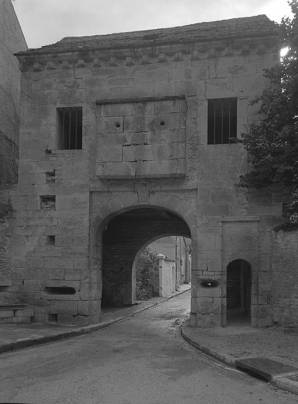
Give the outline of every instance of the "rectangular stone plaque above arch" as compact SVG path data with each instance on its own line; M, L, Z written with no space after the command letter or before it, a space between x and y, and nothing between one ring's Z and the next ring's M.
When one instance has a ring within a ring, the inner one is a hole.
M94 152L96 156L96 174L97 178L114 179L154 178L171 177L185 177L185 148L186 126L186 102L184 97L167 97L153 98L148 98L117 100L97 101L97 125L96 148Z

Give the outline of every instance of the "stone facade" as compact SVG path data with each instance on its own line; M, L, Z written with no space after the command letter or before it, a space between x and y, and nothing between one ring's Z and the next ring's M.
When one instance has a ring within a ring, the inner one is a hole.
M251 273L249 310L252 326L266 326L276 319L272 314L272 273L280 268L272 265L271 256L274 247L272 228L282 221L283 194L273 192L248 192L235 186L241 174L248 170L248 158L241 144L208 144L208 106L211 100L236 99L238 138L254 118L254 109L249 102L267 85L262 71L279 61L275 25L264 16L258 16L161 30L78 38L66 38L56 44L18 54L22 76L22 82L19 186L12 198L16 217L10 262L13 280L21 295L34 309L34 321L55 321L73 324L90 324L100 321L101 302L119 305L133 304L135 300L135 258L142 249L158 238L175 235L192 238L192 280L191 325L196 326L225 325L227 320L227 277L229 264L240 261ZM281 309L278 321L284 321Z
M11 218L10 190L16 185L18 169L17 166L18 153L20 102L20 77L19 64L17 58L13 54L20 51L25 51L27 47L24 37L10 0L0 0L0 269L0 304L9 300L14 299L14 287L12 284L10 262L10 238L13 224Z
M270 304L272 311L271 315L276 323L293 324L298 324L298 304L297 300L298 292L298 272L297 267L298 245L298 231L290 232L277 231L274 235L272 245L272 277L263 280L271 286L268 293L270 300L267 302Z
M190 282L190 277L191 259L190 255L191 247L191 240L183 237L177 236L169 236L171 237L162 238L157 240L149 245L148 248L158 254L162 254L165 258L175 262L176 271L177 287L181 284Z
M17 167L16 160L18 156L17 150L19 134L19 115L20 93L20 74L18 61L14 55L17 52L26 50L27 46L10 0L0 0L0 96L0 175L0 190L17 182Z

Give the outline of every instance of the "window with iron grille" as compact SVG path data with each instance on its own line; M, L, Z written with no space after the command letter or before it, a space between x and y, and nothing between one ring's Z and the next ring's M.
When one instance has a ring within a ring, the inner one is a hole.
M82 149L82 107L70 107L68 108L58 108L57 112L58 118L58 149L63 150L78 149Z
M234 143L233 138L237 138L237 98L226 98L224 99L216 99L208 100L208 144L225 144Z

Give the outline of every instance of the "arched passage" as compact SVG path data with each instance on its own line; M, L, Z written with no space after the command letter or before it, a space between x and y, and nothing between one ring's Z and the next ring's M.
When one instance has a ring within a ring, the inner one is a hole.
M170 233L159 236L147 241L139 250L135 257L133 265L133 282L136 277L137 290L136 295L138 300L142 300L142 294L146 296L146 285L140 294L140 287L142 288L146 282L151 283L147 293L152 293L156 296L161 296L165 297L178 290L181 285L190 283L191 257L191 239L183 236L174 235ZM149 253L153 253L153 260L149 273L147 272L150 258L146 258ZM154 263L155 257L158 257L158 264L155 268ZM144 270L147 276L144 279Z
M251 316L251 296L252 288L251 279L252 277L251 272L251 268L250 264L246 261L242 259L236 259L229 263L227 270L227 323L238 322L250 322Z
M119 306L133 304L135 299L133 263L137 254L144 245L149 244L150 241L166 235L179 235L191 238L190 229L184 220L175 213L165 209L157 207L138 207L113 216L106 224L105 228L102 233L102 306L109 305Z

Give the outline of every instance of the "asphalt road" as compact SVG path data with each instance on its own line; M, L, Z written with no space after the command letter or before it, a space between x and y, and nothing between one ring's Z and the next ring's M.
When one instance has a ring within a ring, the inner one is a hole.
M216 362L188 345L180 336L178 329L181 322L188 314L190 297L188 292L166 302L155 308L144 312L131 319L116 324L93 333L71 339L1 355L0 360L0 403L17 403L48 404L52 403L113 404L224 404L274 404L297 403L297 396L274 388L266 383Z

